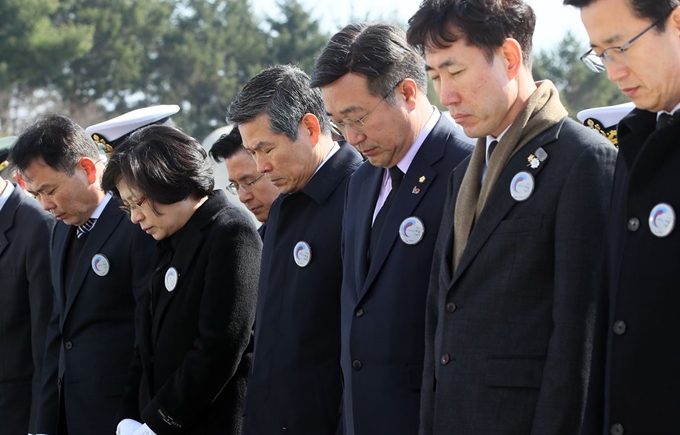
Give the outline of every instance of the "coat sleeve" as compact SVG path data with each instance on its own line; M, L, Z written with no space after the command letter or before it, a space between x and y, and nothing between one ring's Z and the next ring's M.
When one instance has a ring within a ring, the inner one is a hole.
M24 262L28 279L28 295L30 307L31 337L32 356L34 369L32 385L32 399L29 423L29 433L35 433L35 423L41 388L42 373L43 369L47 330L52 310L52 305L54 297L50 271L50 255L49 247L50 235L55 223L50 216L41 214L33 223L30 228L30 242L26 253L27 257Z
M560 194L555 226L555 265L553 307L552 311L553 329L549 342L539 396L531 433L536 435L553 434L582 434L595 331L595 323L601 297L600 285L602 281L600 264L604 249L606 219L609 208L615 158L614 147L588 147L575 161Z
M251 329L254 322L261 253L261 240L252 224L242 219L232 219L219 229L207 234L204 249L208 249L207 261L203 264L197 262L195 274L203 273L205 278L200 305L199 336L194 340L192 348L185 356L180 366L158 391L149 404L142 412L143 421L158 435L177 434L196 423L202 413L217 397L236 372L251 338Z
M439 299L440 290L439 285L442 261L447 261L446 245L448 235L453 224L453 219L455 208L455 202L453 196L453 183L454 177L452 172L450 178L441 221L433 255L432 266L426 302L425 325L425 351L423 367L423 379L421 388L420 419L419 435L434 435L434 409L436 385L435 360L436 356L435 347L436 334L439 315Z

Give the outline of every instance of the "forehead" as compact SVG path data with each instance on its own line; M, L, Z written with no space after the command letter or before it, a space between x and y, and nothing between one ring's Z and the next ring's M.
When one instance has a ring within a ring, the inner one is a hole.
M247 150L251 151L264 146L269 146L278 145L291 142L286 135L272 132L270 128L270 122L268 117L264 114L258 116L249 122L240 124L239 129L243 141L243 145Z
M252 155L244 151L240 151L231 157L225 160L226 167L230 178L236 180L240 179L241 177L257 173L256 163Z
M481 48L467 44L462 38L444 48L434 47L430 47L425 50L426 69L431 70L436 70L445 69L452 66L458 66L474 64L482 61L487 64L489 63L486 54Z
M647 25L652 24L649 21L635 16L627 0L596 0L586 7L581 9L581 18L589 36L591 46L598 47L610 46L613 44L626 41L637 32L641 30Z
M121 198L124 200L129 200L139 198L140 196L134 187L135 186L130 186L127 182L121 179L116 183L116 188L117 188Z
M377 97L370 94L368 87L367 79L361 75L353 73L347 73L335 81L327 85L322 88L322 94L325 106L328 113L333 116L340 116L361 110L365 110L366 106L374 102Z
M48 184L56 183L70 176L64 172L56 170L46 164L42 158L38 158L30 163L25 169L24 171L21 171L23 177L26 182L37 187L38 184Z

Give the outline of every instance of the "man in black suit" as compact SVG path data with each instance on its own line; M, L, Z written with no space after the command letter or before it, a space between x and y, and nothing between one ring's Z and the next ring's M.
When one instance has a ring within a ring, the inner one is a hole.
M2 288L0 300L0 353L3 357L0 372L0 423L3 433L13 434L34 433L34 424L41 383L46 332L52 305L53 294L49 266L49 238L55 223L54 218L42 210L37 202L24 193L19 186L0 177L0 288ZM13 172L6 159L10 148L16 137L0 138L0 171L3 176Z
M321 88L327 112L347 140L368 158L350 179L343 217L343 279L341 295L342 367L344 376L343 417L345 434L414 434L418 431L420 390L424 352L424 314L433 250L444 204L447 181L451 171L473 150L461 132L427 100L427 78L423 58L407 43L403 29L391 24L351 24L333 36L316 61L312 86ZM390 177L398 170L398 179Z
M97 147L81 127L63 116L48 115L38 119L20 135L10 155L10 159L26 182L27 190L39 200L43 208L59 220L53 231L50 244L51 262L50 268L54 290L54 305L48 329L42 388L35 429L39 434L113 434L116 429L116 413L126 380L135 340L135 309L146 288L150 259L154 248L153 239L139 230L119 207L121 203L100 189L100 179L103 167Z
M279 191L264 174L259 173L254 159L243 146L242 138L237 127L233 127L229 133L221 136L211 147L210 154L215 161L220 162L224 160L228 172L230 184L226 188L231 194L236 195L261 224L258 230L262 240L264 240L266 225L272 203L279 196Z
M454 170L436 246L426 311L426 350L421 408L421 435L444 433L525 435L578 434L593 428L584 422L585 397L589 384L589 371L601 275L597 267L601 259L616 150L603 136L569 119L552 82L534 82L531 73L531 46L535 20L533 10L522 0L425 0L409 22L408 41L424 51L427 67L441 100L469 136L479 138L473 154Z
M324 107L320 90L309 88L309 77L296 67L287 65L266 69L250 80L229 107L228 118L239 127L245 148L255 156L258 172L266 175L282 194L272 205L264 242L255 326L255 346L245 406L244 435L300 434L305 435L335 435L339 420L342 378L339 362L340 350L340 289L342 274L340 251L341 223L346 186L350 176L363 160L352 147L335 143L331 136L331 126Z
M587 413L602 422L605 434L680 434L677 416L680 408L680 372L677 362L680 355L680 330L677 326L677 307L680 303L678 284L680 257L680 229L677 222L680 205L680 78L680 0L565 0L565 4L577 6L593 47L580 58L595 72L604 72L636 106L618 125L618 143L619 149L609 225L606 264L608 315L604 317L602 342L604 363L601 368L594 364L594 371L603 373L604 394L591 395L592 403Z

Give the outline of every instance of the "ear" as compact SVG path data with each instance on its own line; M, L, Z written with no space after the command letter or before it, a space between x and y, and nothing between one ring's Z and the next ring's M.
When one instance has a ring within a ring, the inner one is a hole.
M523 66L522 49L518 41L513 38L506 38L501 48L502 56L506 64L506 67L509 79L514 79L517 75Z
M403 96L405 102L410 109L410 110L414 110L416 108L416 104L418 91L418 87L416 83L413 79L409 78L405 78L396 88L395 93L399 96Z
M676 7L671 13L670 18L667 23L667 26L673 26L676 31L680 29L680 7Z
M318 142L321 134L319 120L314 114L310 113L306 113L303 117L300 123L300 128L307 134L310 139L312 146L315 146Z
M93 184L97 179L96 163L91 159L87 157L83 157L78 164L79 167L83 169L87 177L88 184Z
M24 190L26 190L25 182L23 178L19 172L16 172L14 175L14 179L19 186Z

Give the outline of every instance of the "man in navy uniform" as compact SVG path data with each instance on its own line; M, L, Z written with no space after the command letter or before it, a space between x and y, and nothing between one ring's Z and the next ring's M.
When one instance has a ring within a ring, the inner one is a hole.
M336 435L342 388L342 376L339 363L340 347L340 290L342 275L340 248L341 224L346 186L350 176L362 161L361 156L351 147L334 142L331 136L331 126L324 107L320 90L309 88L309 76L295 67L287 65L265 69L250 80L229 107L227 116L240 130L245 148L256 157L257 171L266 175L282 194L272 205L264 242L255 330L255 347L245 406L244 435L272 435L293 433L299 435Z
M35 433L34 423L40 390L47 326L52 307L53 296L49 260L49 238L55 223L54 218L40 208L39 203L25 194L18 185L0 177L0 304L0 355L3 355L0 373L0 425L3 433L14 434ZM12 172L11 164L6 160L15 137L0 138L0 173L3 177Z
M680 424L677 417L680 406L680 370L677 362L680 357L680 329L677 325L677 308L680 304L679 280L680 248L680 229L677 221L680 208L680 77L680 0L565 0L565 4L580 8L582 20L589 36L591 49L580 58L595 72L605 73L634 104L635 108L617 124L619 152L608 230L606 269L607 298L610 304L602 341L603 353L604 394L594 396L589 410L602 423L606 434L680 434Z
M48 328L42 388L35 429L38 434L113 434L116 429L116 413L126 380L135 341L135 309L146 288L150 260L154 247L153 239L134 226L119 207L121 203L100 189L100 179L104 168L97 146L82 128L66 117L54 115L39 118L20 135L10 154L10 159L25 181L28 191L59 221L52 234L50 245L51 260L50 269L54 290L54 305Z
M424 314L433 251L443 208L448 178L451 172L473 150L460 131L428 101L425 65L419 53L407 43L403 30L392 24L351 24L333 36L316 61L311 85L321 88L327 112L347 140L368 158L350 179L343 218L342 348L342 367L344 376L343 417L345 434L414 434L418 431L420 390L424 352Z
M257 166L253 157L243 146L242 139L238 128L234 126L229 133L221 136L211 147L210 154L216 162L224 160L228 173L230 183L226 188L232 194L237 195L239 199L257 219L261 224L258 231L263 241L271 205L279 195L279 191L264 174L257 171Z

